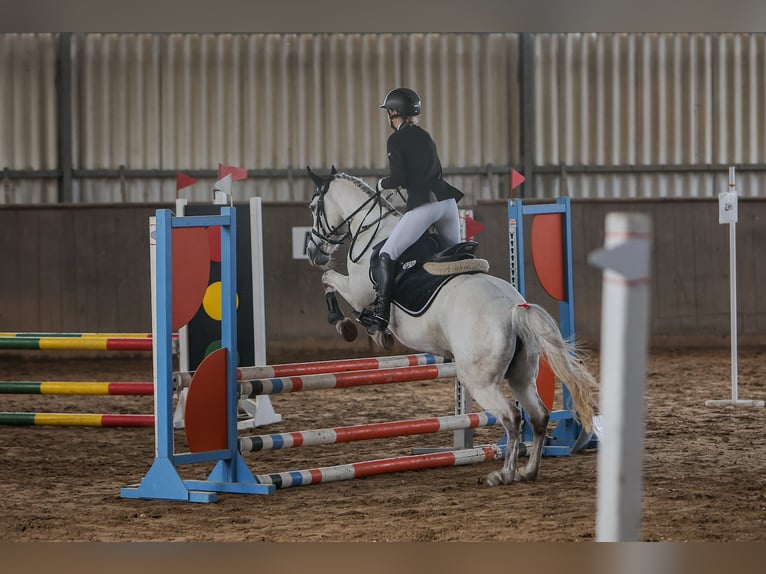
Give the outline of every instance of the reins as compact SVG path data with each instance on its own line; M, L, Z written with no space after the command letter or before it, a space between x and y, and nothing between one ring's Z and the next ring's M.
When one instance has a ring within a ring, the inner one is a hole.
M321 226L321 235L318 230L312 229L312 234L324 241L331 244L343 244L350 236L351 242L349 249L349 258L353 263L357 263L373 244L382 220L398 210L381 196L380 192L372 190L364 181L352 176L342 173L337 173L317 190L319 197L316 216L318 226ZM332 227L327 223L324 207L324 197L334 179L346 179L367 193L368 197L361 205L336 226ZM371 235L367 243L358 255L353 255L355 246L360 235L373 227L375 227L375 231ZM370 204L362 219L363 223L356 232L352 235L350 222ZM374 221L364 224L368 217L373 211L376 206L380 209L378 216ZM333 239L345 225L349 228L338 240Z

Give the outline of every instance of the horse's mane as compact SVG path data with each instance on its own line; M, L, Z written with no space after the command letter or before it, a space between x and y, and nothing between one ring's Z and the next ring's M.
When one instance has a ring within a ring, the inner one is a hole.
M352 182L357 187L365 192L368 196L376 198L378 202L391 211L399 214L399 209L394 204L377 192L363 180L355 176L343 172L339 172L334 175L334 179L343 179Z

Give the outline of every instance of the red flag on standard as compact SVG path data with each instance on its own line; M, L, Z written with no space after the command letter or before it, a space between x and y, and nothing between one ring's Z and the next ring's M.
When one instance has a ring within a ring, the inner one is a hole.
M525 181L525 177L514 169L511 169L511 192L515 189Z
M177 191L190 186L197 182L196 179L181 172L177 172L176 179L176 185Z
M221 179L231 173L233 181L247 179L247 169L233 166L224 165L219 163L219 169L218 178Z
M470 241L476 234L483 230L485 226L481 223L475 220L467 214L465 216L465 230L466 240Z

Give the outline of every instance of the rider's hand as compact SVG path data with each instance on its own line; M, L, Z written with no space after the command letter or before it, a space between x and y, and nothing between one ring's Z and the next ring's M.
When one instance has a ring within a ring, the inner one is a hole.
M383 187L382 183L385 178L380 178L378 181L377 186L377 190L378 192L382 192L382 191L387 188Z

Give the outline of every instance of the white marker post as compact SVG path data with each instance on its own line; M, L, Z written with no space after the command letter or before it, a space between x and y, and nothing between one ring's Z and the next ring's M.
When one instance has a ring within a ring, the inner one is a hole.
M251 246L251 267L253 294L254 357L256 366L266 365L265 293L263 259L263 241L262 202L260 197L249 198L250 216ZM239 405L251 418L244 421L239 421L238 428L253 428L281 422L282 416L274 411L269 395L256 396L254 401L250 399L240 400Z
M603 269L601 342L600 408L603 430L598 451L598 499L596 541L640 541L641 527L641 495L644 430L644 396L649 325L650 268L652 229L651 219L644 213L609 213L605 223L605 247L590 254L590 263Z
M737 339L738 335L737 320L737 293L736 250L736 225L738 218L738 197L735 181L735 169L732 165L729 169L729 177L728 190L719 194L719 224L729 224L729 248L730 304L731 371L731 400L711 400L705 401L705 406L746 407L764 407L764 400L738 400L738 362Z

